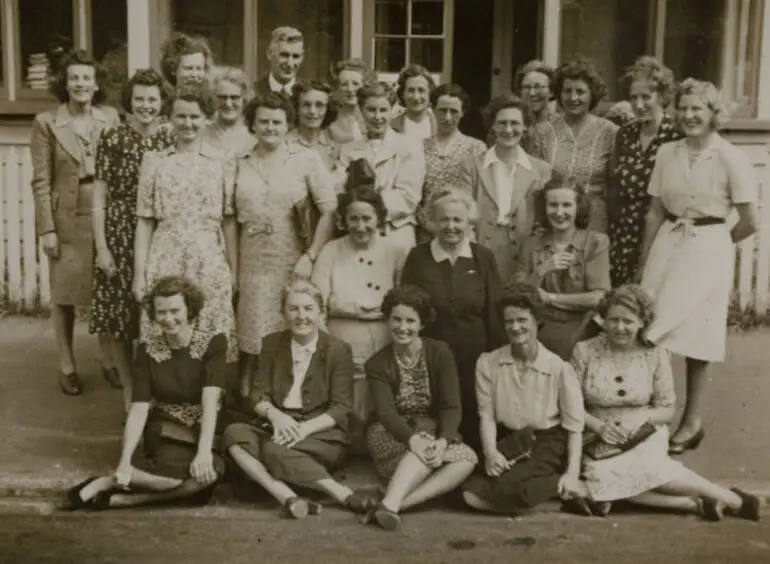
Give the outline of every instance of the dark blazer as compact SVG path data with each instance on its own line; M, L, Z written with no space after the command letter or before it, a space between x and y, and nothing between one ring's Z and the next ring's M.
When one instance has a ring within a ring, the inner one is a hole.
M437 438L444 438L449 442L460 440L458 429L462 415L459 382L452 352L446 343L423 337L422 342L430 383L432 402L429 415L438 423ZM407 445L414 431L403 416L398 412L395 402L400 386L400 373L392 344L382 349L366 362L365 369L372 399L375 417L393 437Z
M348 419L353 405L353 368L352 351L350 345L322 331L319 335L316 351L311 359L305 379L302 386L303 409L291 413L299 421L309 420L326 413L333 418L337 425L335 428L313 435L328 440L347 442L349 423ZM263 339L259 365L252 387L251 399L254 406L264 400L270 401L279 409L283 409L282 404L291 388L293 381L291 347L292 336L290 331L271 333Z
M266 74L254 82L253 88L255 96L264 96L271 92L268 76L270 76Z

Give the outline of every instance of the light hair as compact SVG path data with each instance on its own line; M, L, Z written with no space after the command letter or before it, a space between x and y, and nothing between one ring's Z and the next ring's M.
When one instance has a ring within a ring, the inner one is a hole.
M304 37L302 32L295 28L287 26L281 26L273 30L271 34L271 40L268 48L268 52L271 53L277 48L280 43L302 43L304 47Z
M435 235L437 230L436 221L436 212L437 208L440 203L460 203L465 207L468 213L468 220L472 225L478 220L477 211L477 206L471 194L467 191L455 186L448 185L439 189L432 195L427 203L425 210L424 217L428 231Z
M238 68L226 66L217 66L211 71L209 81L211 90L215 93L219 85L223 82L227 82L240 88L244 102L244 106L253 96L253 92L251 82L245 72Z
M728 109L723 102L719 91L713 83L693 78L687 78L677 88L674 101L677 112L681 97L688 95L696 96L704 102L713 113L713 117L710 124L710 128L714 131L722 129L729 121L730 117Z
M308 280L299 278L293 280L282 289L281 296L281 311L284 311L289 297L294 294L304 294L310 296L317 304L321 313L325 315L325 304L323 295L320 289L314 284Z

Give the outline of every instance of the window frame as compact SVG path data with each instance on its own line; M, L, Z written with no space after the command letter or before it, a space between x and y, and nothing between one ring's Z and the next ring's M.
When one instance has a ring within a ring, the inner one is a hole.
M2 70L0 73L0 100L7 100L10 98L11 84L12 74L9 67L13 64L14 55L9 42L13 39L12 18L12 8L10 0L0 0L0 56L2 59Z

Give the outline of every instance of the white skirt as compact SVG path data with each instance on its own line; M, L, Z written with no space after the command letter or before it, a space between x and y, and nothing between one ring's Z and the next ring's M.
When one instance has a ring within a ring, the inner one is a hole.
M642 286L653 298L655 305L655 317L646 335L654 343L672 352L690 358L713 362L723 361L725 356L728 308L734 279L735 250L727 224L699 226L677 222L665 221L656 235L643 271Z

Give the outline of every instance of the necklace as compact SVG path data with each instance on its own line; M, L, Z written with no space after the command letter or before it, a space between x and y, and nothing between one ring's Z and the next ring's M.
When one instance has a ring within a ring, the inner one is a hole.
M410 355L408 354L400 354L397 352L395 353L396 359L399 365L406 370L410 370L416 367L420 360L422 351L422 346L414 353Z

